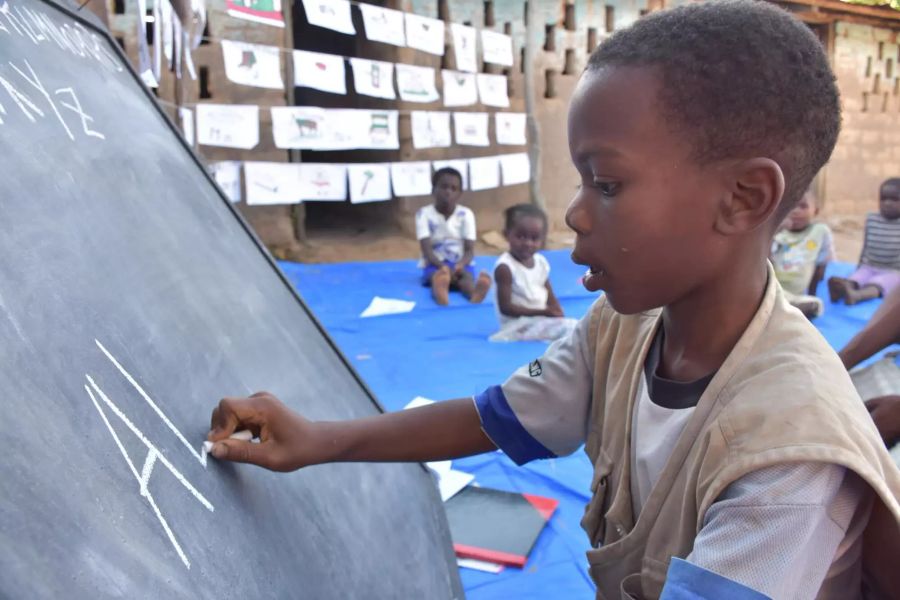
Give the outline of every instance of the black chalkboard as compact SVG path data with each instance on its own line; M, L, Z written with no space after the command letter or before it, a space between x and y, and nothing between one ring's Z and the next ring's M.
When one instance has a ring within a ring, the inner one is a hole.
M462 597L443 508L427 472L418 465L327 465L283 475L248 466L205 462L200 449L217 398L267 389L313 419L341 419L377 413L379 406L278 271L270 257L220 193L108 37L66 8L39 0L0 0L0 399L3 439L0 455L0 598L365 598L432 599Z

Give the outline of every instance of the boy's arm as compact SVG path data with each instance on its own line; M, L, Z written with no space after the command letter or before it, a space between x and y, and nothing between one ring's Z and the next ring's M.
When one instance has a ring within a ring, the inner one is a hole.
M496 450L495 446L482 430L479 414L472 399L457 399L402 411L342 422L313 422L292 411L271 394L261 392L247 398L225 398L212 413L209 441L214 442L211 453L217 459L254 464L275 471L291 471L307 466L331 462L403 461L418 462L456 458ZM229 438L231 433L248 429L261 440L258 444Z
M428 264L438 267L443 266L443 262L438 258L434 252L430 237L426 237L419 240L422 256Z
M546 288L548 293L547 308L546 315L553 317L564 317L564 312L553 290L550 280L548 279L546 283Z
M887 296L862 330L853 337L844 348L840 350L839 355L844 365L848 370L887 346L900 341L900 288Z
M475 244L474 240L465 239L463 240L464 248L463 256L461 258L456 264L456 271L461 272L465 267L471 263L474 258L474 248Z
M820 282L824 279L827 263L825 264L817 264L813 273L808 290L808 294L812 296L816 295L818 286Z
M494 277L496 285L497 302L500 312L504 315L511 317L544 316L548 314L548 309L533 309L517 305L512 302L512 288L513 280L510 268L504 264L500 264L495 268Z

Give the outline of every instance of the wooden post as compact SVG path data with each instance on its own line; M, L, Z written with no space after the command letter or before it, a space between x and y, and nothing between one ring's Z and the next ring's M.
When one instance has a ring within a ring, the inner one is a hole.
M529 183L530 202L540 208L545 210L545 203L540 189L541 173L541 142L540 129L536 114L535 71L535 48L540 28L536 4L537 0L531 0L525 3L526 19L526 26L524 48L524 87L528 140L528 154L531 166L531 175Z
M302 203L291 206L291 214L295 239L300 243L305 243L307 239L305 224L305 205ZM284 77L285 85L285 97L287 106L293 106L295 102L295 91L292 55L288 54L285 61ZM293 35L292 2L283 2L282 7L285 26L284 44L288 48L294 48ZM302 162L300 152L296 150L289 150L289 162Z

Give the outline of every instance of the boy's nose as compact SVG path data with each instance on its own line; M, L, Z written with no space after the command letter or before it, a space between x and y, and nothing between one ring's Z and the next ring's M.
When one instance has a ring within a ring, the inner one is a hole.
M577 195L571 202L568 208L564 219L567 226L578 234L584 235L590 233L590 218Z

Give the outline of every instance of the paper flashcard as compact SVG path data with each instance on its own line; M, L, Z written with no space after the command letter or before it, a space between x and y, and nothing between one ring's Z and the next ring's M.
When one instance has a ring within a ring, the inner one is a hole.
M300 203L304 195L302 183L299 176L299 163L262 162L246 161L244 165L244 175L246 187L246 204L251 205L271 205Z
M195 145L195 133L194 116L193 111L189 108L179 107L178 111L182 132L186 142L192 149Z
M394 195L399 197L427 195L432 192L431 165L430 161L417 161L413 162L399 162L391 163L391 179Z
M446 147L450 147L452 143L450 125L450 113L434 111L411 111L411 125L413 144L415 149Z
M428 103L436 101L440 98L435 85L435 72L433 68L401 64L396 64L398 90L401 100L411 102Z
M204 145L237 148L250 150L257 146L259 141L259 107L255 105L241 105L197 104L196 109L197 139L198 143Z
M365 163L361 164L347 164L350 188L350 198L352 203L361 203L388 200L392 197L391 190L390 171L388 163Z
M464 190L469 189L468 166L467 160L463 159L453 159L447 160L432 161L432 167L435 172L444 167L449 167L458 171L462 176L463 183L462 187Z
M409 13L405 13L406 42L408 46L429 53L442 56L444 52L444 43L445 37L443 21Z
M345 78L345 67L344 58L340 56L299 50L294 50L293 54L294 68L294 85L300 87L307 87L327 92L344 95L347 93Z
M396 99L393 83L393 63L381 61L376 61L358 58L349 58L353 72L355 90L359 94L387 99Z
M457 70L467 72L474 73L478 71L476 44L476 29L468 26L456 23L451 23L450 27L452 36Z
M226 75L230 81L238 84L273 89L283 89L284 85L281 73L280 52L277 47L222 40L221 45Z
M469 159L470 181L470 186L473 191L489 189L500 187L499 161L497 156L491 157L475 158Z
M362 14L366 36L369 40L401 46L406 46L404 28L404 12L381 7L366 3L359 3L359 7Z
M476 83L476 75L472 73L465 73L457 71L446 70L442 70L442 78L444 105L448 107L453 107L475 105L478 101L478 89Z
M221 161L208 164L207 168L213 178L229 200L233 203L241 202L242 196L240 171L241 161Z
M489 146L490 144L488 137L488 114L479 112L455 112L453 114L456 143L460 145L483 146Z
M330 29L345 34L354 35L356 31L352 22L350 4L347 0L302 0L308 23L313 25Z
M347 197L347 166L343 164L309 163L299 163L300 179L303 185L304 194L303 201L344 201Z
M507 89L507 78L503 75L498 75L479 73L476 77L478 92L482 104L487 106L504 107L509 107L509 101Z
M324 109L316 107L271 107L274 144L281 149L334 150L355 149L399 149L398 122L398 110L338 109Z
M514 62L512 40L510 36L503 34L487 30L481 30L481 36L484 62L506 66L512 66Z
M530 161L527 153L516 153L499 156L502 178L503 186L526 183L530 180Z
M226 7L228 15L237 18L278 27L284 27L281 0L225 0ZM203 28L202 26L198 28L202 32Z
M495 131L497 143L503 145L524 145L527 143L526 138L526 113L521 113L495 112Z

